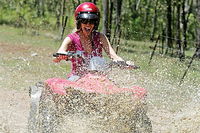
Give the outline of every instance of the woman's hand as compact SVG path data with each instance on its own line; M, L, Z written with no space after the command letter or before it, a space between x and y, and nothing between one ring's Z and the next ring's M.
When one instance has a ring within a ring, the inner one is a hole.
M132 61L125 61L127 65L134 65L134 62Z
M123 69L136 69L140 67L134 65L134 62L130 61L118 60L113 60L113 65Z
M126 65L127 64L129 68L134 69L138 69L139 67L140 66L136 66L133 61L126 61Z
M66 55L60 55L54 59L53 58L53 62L57 63L61 61L62 60L68 60L68 56Z

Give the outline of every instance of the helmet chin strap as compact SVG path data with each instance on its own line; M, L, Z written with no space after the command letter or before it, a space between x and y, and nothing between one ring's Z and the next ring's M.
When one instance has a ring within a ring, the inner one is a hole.
M91 37L92 49L95 50L96 46L95 48L94 39L94 28L92 32L91 35L92 33Z

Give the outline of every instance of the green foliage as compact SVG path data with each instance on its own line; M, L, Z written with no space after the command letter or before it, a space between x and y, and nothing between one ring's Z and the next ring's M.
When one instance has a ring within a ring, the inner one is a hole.
M196 36L196 31L197 25L199 25L194 15L195 14L191 14L189 17L188 32L187 36L188 35L189 44L190 43L193 45L189 45L193 47L194 45L194 43L196 39L195 40Z
M17 27L29 27L39 29L39 28L52 30L56 28L56 15L57 11L56 8L59 8L58 0L46 1L46 2L43 8L39 5L42 4L36 5L36 1L31 0L27 1L21 0L13 0L15 1L11 1L5 2L7 1L1 1L1 5L0 10L1 14L0 15L0 24L4 24L13 25ZM42 14L42 9L44 12L44 14ZM70 22L70 26L72 25Z
M13 25L17 27L25 27L25 28L29 27L35 29L60 30L62 17L61 15L63 0L13 0L9 1L5 0L1 0L0 3L0 24L4 24ZM166 20L167 4L165 0L158 0L157 4L156 1L140 0L141 1L135 0L124 0L122 4L121 15L120 20L121 18L121 24L122 34L121 38L125 39L144 40L148 40L151 36L153 29L155 28L155 36L157 36L166 30L166 26L167 24ZM75 27L74 16L74 8L80 1L81 3L87 0L73 0L69 0L71 1L66 1L64 11L64 16L68 15L67 28L68 32ZM194 45L192 41L196 39L196 32L197 22L195 14L195 9L191 11L188 22L187 36L189 47L193 47ZM173 23L173 38L176 39L176 6L179 1L175 0L176 1L172 1L173 9L173 14L174 18L172 19ZM113 18L112 33L113 35L116 25L116 0L114 3ZM97 3L102 15L103 13L102 0L98 0ZM155 15L155 9L157 9L157 22L154 28L153 25L153 19ZM101 20L99 28L101 31L102 27L102 22Z

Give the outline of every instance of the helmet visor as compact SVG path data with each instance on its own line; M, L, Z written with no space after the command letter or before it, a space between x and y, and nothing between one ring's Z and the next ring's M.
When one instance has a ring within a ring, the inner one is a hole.
M89 24L87 23L91 24L95 24L97 20L95 19L80 19L80 22L84 24Z
M96 19L99 19L99 16L97 14L91 13L82 13L78 15L78 18L81 19L94 19L92 20Z

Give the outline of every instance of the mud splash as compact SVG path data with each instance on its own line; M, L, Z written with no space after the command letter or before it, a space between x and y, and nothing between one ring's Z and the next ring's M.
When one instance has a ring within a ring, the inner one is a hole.
M152 74L148 74L143 72L127 71L118 71L116 70L111 72L110 77L115 83L121 86L125 87L129 87L134 85L138 85L147 89L148 93L147 100L148 109L147 113L152 123L153 128L153 132L155 133L159 132L164 133L194 133L200 132L200 93L200 84L195 81L189 81L185 80L183 84L179 86L179 80L166 79L167 72L158 70L157 72Z
M41 96L41 102L39 105L39 110L37 114L31 116L37 116L29 122L33 124L29 126L32 131L45 131L61 132L76 133L80 132L85 133L109 133L116 132L114 133L129 132L137 132L135 131L144 132L151 132L151 124L146 114L145 101L144 99L140 99L136 97L133 97L133 94L128 92L127 93L109 94L110 95L104 94L87 92L81 89L67 88L67 95L58 95L54 93L51 93L50 89L47 84L38 84L38 86L32 88L32 90L39 87L44 90ZM35 112L34 110L31 112Z

